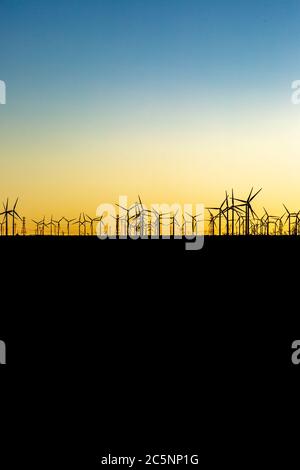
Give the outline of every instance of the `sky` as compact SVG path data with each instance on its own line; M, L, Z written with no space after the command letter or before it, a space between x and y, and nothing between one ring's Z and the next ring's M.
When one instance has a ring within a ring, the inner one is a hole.
M300 142L299 138L300 106L291 105L291 83L300 78L300 4L297 0L44 0L0 0L0 79L7 83L7 104L0 106L0 199L20 197L20 211L29 218L52 214L73 217L84 211L94 214L99 203L118 201L119 195L127 195L133 202L140 193L146 203L201 203L215 205L223 200L225 191L233 187L240 197L245 197L252 187L264 189L257 200L258 208L264 205L272 212L281 213L283 201L293 210L300 207Z

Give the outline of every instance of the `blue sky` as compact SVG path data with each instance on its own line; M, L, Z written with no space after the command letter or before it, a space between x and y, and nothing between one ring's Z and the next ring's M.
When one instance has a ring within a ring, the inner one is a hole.
M221 88L223 96L238 93L240 87L244 91L254 86L261 92L269 88L279 91L283 82L298 73L300 29L299 24L299 3L295 0L256 1L218 0L203 1L199 0L50 0L1 0L0 60L2 76L14 90L12 95L19 98L25 85L28 99L40 92L48 92L50 97L58 93L64 95L66 99L78 91L82 98L100 90L125 92L134 89L165 93L171 87L181 90L189 89L197 94Z

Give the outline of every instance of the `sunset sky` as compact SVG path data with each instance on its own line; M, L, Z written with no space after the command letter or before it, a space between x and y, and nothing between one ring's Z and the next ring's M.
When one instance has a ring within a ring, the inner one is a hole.
M240 196L246 196L252 186L264 188L257 202L257 208L265 206L272 212L281 213L283 201L293 210L300 207L300 106L291 105L291 82L300 78L300 0L48 0L0 0L0 78L7 84L7 105L0 105L0 199L20 197L20 211L29 218L52 214L75 216L82 210L94 214L100 202L115 202L120 194L125 194L134 201L139 192L147 203L166 202L217 204L223 198L224 190L233 187Z

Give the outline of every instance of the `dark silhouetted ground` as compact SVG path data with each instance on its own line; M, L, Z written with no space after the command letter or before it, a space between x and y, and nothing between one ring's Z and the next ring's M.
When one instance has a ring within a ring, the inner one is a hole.
M283 463L286 469L296 450L295 436L289 424L297 406L296 369L291 364L291 341L300 335L296 322L298 315L298 277L300 238L275 237L225 238L206 238L203 251L185 252L183 241L165 240L113 240L101 241L96 238L33 237L0 240L1 259L2 325L8 344L7 392L12 397L7 409L11 424L6 433L16 440L23 461L30 460L32 468L38 468L40 456L47 456L47 461L69 468L75 462L85 468L97 468L96 457L104 450L126 455L144 451L161 453L172 450L199 452L205 469L229 462L232 468L241 468L245 462L258 464ZM22 418L17 430L14 426L15 415ZM288 452L282 445L288 434ZM48 436L39 430L47 428Z

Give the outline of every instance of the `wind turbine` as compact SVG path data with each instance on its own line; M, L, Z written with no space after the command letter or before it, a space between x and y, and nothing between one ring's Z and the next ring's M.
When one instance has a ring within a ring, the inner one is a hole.
M4 212L1 214L4 214L5 228L5 235L8 236L8 218L9 212L8 207L8 203L9 201L7 197L6 205L5 206L3 202Z
M263 217L263 220L265 217L265 222L266 226L267 236L269 236L269 229L270 221L270 217L266 209L264 208L263 208L265 213Z
M94 219L95 222L100 222L100 236L101 234L101 225L102 225L106 226L105 225L102 219L104 218L104 214L101 215L101 216Z
M146 226L146 229L149 228L149 224L150 226L150 237L151 235L152 224L151 221L152 215L152 211L148 209L145 208L143 204L140 196L138 194L139 204L141 206L141 210L139 211L140 223L140 232L142 235L143 237L144 233L144 227ZM147 217L146 222L146 224L144 218ZM149 220L149 216L150 218L150 223Z
M72 224L73 225L77 225L78 223L78 236L81 236L81 226L83 223L81 219L82 215L80 212L80 215L78 219L79 220L74 221Z
M234 236L235 234L235 215L236 213L239 223L239 228L240 226L240 218L242 209L238 206L235 205L235 203L234 192L232 188L231 195L231 207L227 210L231 210L231 216L232 214L231 221L231 235ZM240 234L240 229L239 231L239 236Z
M17 200L16 200L12 210L10 211L9 212L9 213L12 217L12 234L14 237L15 233L15 217L22 221L21 217L20 216L16 211L16 207L19 199L18 197Z
M4 212L0 214L4 215L5 221L5 234L7 237L9 233L8 224L8 216L10 215L12 218L12 234L14 237L15 231L15 217L20 218L18 219L22 220L18 213L16 212L16 208L18 201L18 197L14 204L13 209L9 210L8 207L9 201L7 197L6 204L5 206L3 202Z
M164 216L169 215L169 212L165 213L161 213L157 212L153 207L153 211L157 217L156 222L155 222L157 225L158 237L160 238L162 233L161 229L162 225L162 221Z
M225 191L225 195L226 207L224 211L224 216L226 220L226 234L228 237L229 233L229 210L228 195L227 191Z
M199 221L196 219L201 215L202 215L201 213L196 215L192 215L188 213L185 214L192 218L192 233L197 235L197 225Z
M293 235L297 235L298 233L299 214L300 211L296 213L296 212L291 213L283 203L283 205L287 213L287 218L286 216L285 224L288 220L289 234L290 235L291 235L292 229L292 219L294 216L295 220L295 225L293 231Z
M282 220L285 215L285 212L282 216L277 219L276 224L276 226L278 222L279 228L279 235L283 235L283 229L284 225L283 220Z
M0 233L2 237L3 234L3 226L5 222L5 220L1 222L0 223Z
M40 235L39 228L43 221L44 220L39 221L35 221L33 218L32 221L35 225L36 223L36 229L35 233L36 235Z
M238 230L237 230L239 237L241 234L242 229L244 222L244 216L240 213L238 213L237 216L237 220L234 224L238 226Z
M247 199L248 200L235 199L243 204L241 204L235 207L245 207L245 219L246 227L245 234L249 236L250 222L250 211L252 215L253 216L257 217L257 216L253 209L251 205L252 200L259 194L262 189L262 188L253 195L252 194L253 190L253 186Z
M143 205L140 195L138 195L139 204L141 207L143 211L144 209Z
M4 215L2 222L0 223L1 229L1 237L3 234L3 226L6 222L6 220L5 211L1 213L0 212L0 216Z
M267 235L271 234L270 233L270 224L274 224L274 233L276 236L277 232L277 224L279 220L282 224L282 220L283 216L281 217L280 217L273 215L269 215L269 214L264 207L264 209L265 213L263 217L264 220L264 217L266 221Z
M74 218L72 219L68 219L65 217L62 218L67 222L67 235L70 236L70 224L77 219Z
M127 237L129 235L130 227L130 220L136 217L136 213L134 216L130 216L130 212L133 208L136 209L136 204L135 204L128 209L118 204L115 205L120 208L126 212L126 233Z
M54 219L53 222L57 224L57 235L60 236L60 225L62 221L63 219L64 221L64 217L63 217L60 219L56 221Z
M210 211L213 210L217 210L218 212L219 213L215 216L219 218L219 235L222 235L222 215L224 215L224 212L223 207L226 202L227 198L225 198L225 199L221 205L220 207L210 207L206 209Z
M42 228L41 232L41 236L42 234L44 237L45 231L45 227L46 227L49 225L45 223L45 215L41 223Z
M87 234L86 223L87 225L88 221L85 216L85 213L83 213L83 220L82 224L84 228L84 236L88 235Z
M183 214L183 222L181 228L182 237L183 236L187 235L186 234L186 228L187 222Z
M115 228L116 233L116 237L119 237L120 233L120 220L121 218L119 214L117 214L116 217L112 215L113 219L117 220L116 221L116 230Z
M151 237L150 238L152 237L152 233L153 225L150 217L150 221L149 219L146 226L146 232L147 236Z
M90 229L91 233L89 234L93 235L94 230L93 229L94 219L89 216L90 215L86 214L83 216L87 215L85 216L89 219L90 223L89 221L90 225Z
M50 222L46 225L50 226L50 236L54 235L53 234L53 230L52 228L53 226L56 227L54 221L53 222L53 217L51 214L51 217Z
M234 236L235 232L234 231L235 226L234 225L234 218L235 212L234 197L234 193L232 188L231 202L232 204L232 231L231 235Z
M176 218L177 212L178 214L178 208L175 214L173 212L172 216L170 213L170 232L173 232L169 234L172 236L175 237L175 223L179 228L180 226Z
M208 221L209 223L209 234L211 231L211 235L214 236L215 234L216 221L215 220L217 216L214 216L210 210L208 208L208 211L210 215L210 217Z
M135 219L136 218L140 217L140 221L136 228L140 230L140 234L143 236L145 232L148 238L148 234L151 238L152 234L152 211L148 209L145 208L140 196L139 194L138 196L138 203L136 203L136 207L138 207L138 212L136 211ZM146 223L145 220L145 216L146 218ZM140 205L141 209L139 207Z

